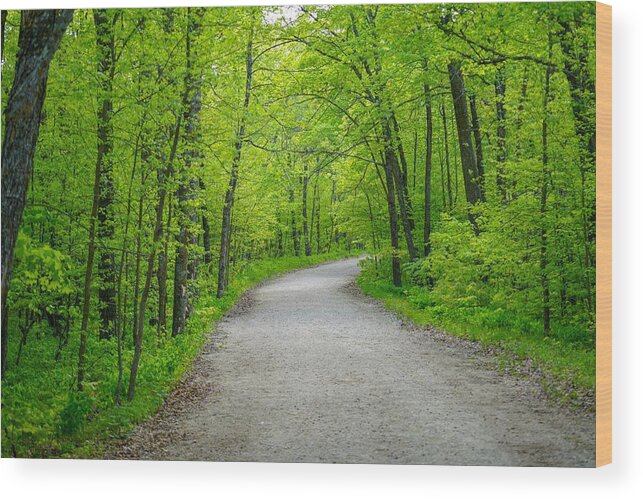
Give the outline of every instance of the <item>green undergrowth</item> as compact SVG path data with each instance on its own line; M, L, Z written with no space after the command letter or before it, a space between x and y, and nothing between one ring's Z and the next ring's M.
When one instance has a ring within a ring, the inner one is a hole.
M2 457L65 457L86 458L102 456L109 442L126 434L136 425L158 411L165 398L183 377L202 348L216 321L232 308L243 293L264 280L292 270L312 266L349 255L345 253L332 253L305 257L288 257L253 262L239 269L231 277L231 285L225 297L216 299L216 278L201 277L199 298L185 333L176 337L157 338L155 325L146 326L143 352L133 401L128 402L124 390L121 405L115 405L114 398L118 374L116 340L99 340L96 333L90 335L86 358L87 370L84 392L75 391L76 366L78 351L78 330L72 330L69 341L57 361L52 354L57 348L57 340L43 330L35 329L23 349L19 366L14 365L17 354L19 339L14 333L9 345L8 359L11 364L2 383ZM124 384L126 390L132 354L132 338L124 338L125 348L123 354ZM126 335L132 332L126 327Z
M381 301L387 309L395 311L419 325L436 327L452 335L478 342L483 346L493 348L498 352L499 368L518 374L539 372L538 379L548 393L556 399L574 405L592 409L591 394L595 392L595 350L592 343L578 339L583 335L571 333L567 328L554 329L549 337L542 336L542 323L504 310L462 306L455 307L446 305L437 294L424 287L408 285L398 288L385 279L377 278L367 271L362 271L356 281L364 293Z

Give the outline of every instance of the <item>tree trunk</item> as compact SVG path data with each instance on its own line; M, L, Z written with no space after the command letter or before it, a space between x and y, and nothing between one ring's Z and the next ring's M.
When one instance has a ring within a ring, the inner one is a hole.
M410 260L413 261L417 260L418 254L414 243L412 231L412 225L410 221L410 215L407 210L408 205L404 195L404 183L396 154L393 145L393 139L390 126L387 120L383 120L382 129L383 133L385 153L386 171L391 173L394 180L395 193L397 194L398 203L400 208L400 214Z
M194 243L193 224L196 217L196 210L194 204L198 184L194 170L194 163L200 160L199 139L200 114L202 101L201 76L199 69L195 67L198 52L192 48L192 44L198 37L202 30L203 8L187 8L188 21L186 40L186 61L185 92L183 98L184 139L186 144L186 149L183 154L183 170L180 175L177 192L178 216L180 229L176 239L178 244L175 261L173 310L172 337L184 332L189 314L191 295L190 277L194 277L196 270L196 263L190 260L190 245Z
M395 203L395 188L393 176L389 164L385 160L384 165L386 184L386 189L387 205L389 216L389 224L392 253L391 259L392 267L392 278L394 286L401 287L402 283L401 274L401 268L399 252L398 227L397 213Z
M302 182L302 217L303 221L302 230L303 228L302 236L304 241L305 249L305 256L311 256L311 249L309 235L308 230L307 207L307 187L309 178L308 175L308 169L307 164L308 163L304 162L304 168L303 173L301 178Z
M549 336L551 332L551 324L550 288L547 270L548 263L547 252L548 239L546 218L547 212L547 203L549 178L548 155L548 105L551 99L550 90L550 82L553 71L552 65L548 65L546 69L543 108L542 135L542 171L540 205L540 263L542 294L543 336ZM552 43L552 38L550 33L549 58L551 61Z
M426 150L425 163L424 194L424 232L423 236L424 248L424 257L429 256L430 252L431 216L431 180L433 139L432 108L431 96L429 86L425 83L423 88L424 92L425 104L426 131L425 146Z
M453 196L452 189L450 159L449 150L448 129L446 115L446 111L443 101L441 107L441 112L444 134L444 142L447 182L448 202L449 210L453 210Z
M253 28L251 28L247 45L246 56L246 70L245 91L242 115L239 128L236 135L235 142L235 153L232 162L229 183L226 191L223 209L221 239L220 246L218 272L217 297L222 297L225 293L228 286L229 264L232 229L232 212L237 184L238 178L238 170L240 162L243 143L245 139L247 113L250 101L252 88L253 64L253 39L254 33Z
M212 261L211 238L211 231L206 209L204 209L202 213L202 222L203 238L204 260L205 265L209 269L210 265ZM200 189L203 193L205 187L203 181L204 180L200 180Z
M293 247L295 256L300 256L300 246L297 228L296 220L296 216L294 206L294 190L291 188L289 188L289 201L291 205L291 230L293 242Z
M99 56L97 67L101 94L97 128L97 160L101 172L99 198L97 235L101 243L109 242L114 235L114 223L113 204L114 200L113 161L111 156L113 147L113 128L111 122L113 110L112 92L115 67L115 41L113 27L118 15L112 10L110 14L106 9L94 9L93 14L96 33L96 43ZM99 335L101 339L111 338L115 333L116 308L115 271L115 255L107 244L101 247L98 265L98 275L100 282L98 294L98 303L100 316Z
M506 172L505 170L507 158L507 150L506 137L507 133L506 126L506 119L505 96L506 92L505 73L504 66L497 69L494 84L495 91L496 121L496 133L497 151L496 158L497 164L496 181L500 198L502 203L506 204L508 200Z
M317 208L315 220L316 230L316 253L320 255L321 249L321 228L320 230L321 218L320 193L318 183L318 179L315 185L315 189L317 204Z
M401 137L401 130L394 113L393 112L391 118L393 125L393 139L395 142L399 159L399 165L401 165L401 174L400 176L401 180L402 192L405 204L405 211L407 215L409 227L412 233L415 228L411 198L408 189L408 167Z
M97 160L95 171L93 195L92 205L89 224L89 232L88 251L84 281L83 302L81 322L77 376L77 389L82 392L85 372L84 366L87 338L87 332L90 309L92 276L96 245L95 241L96 231L96 223L100 192L100 179L101 175L100 164Z
M13 255L24 208L29 180L32 176L34 155L38 137L42 107L44 102L50 62L73 15L73 10L23 10L21 14L21 22L14 79L5 110L4 121L5 131L2 149L2 164L1 209L2 213L1 246L1 312L2 316L1 337L1 371L3 378L6 370L6 358L8 343L8 324L7 295L9 291L13 260Z
M478 118L476 100L475 95L471 95L469 99L470 104L472 128L475 144L477 172L477 181L480 192L480 201L484 202L486 200L485 189L484 163L483 156L483 150L479 119Z
M465 182L465 193L469 220L476 234L480 231L479 230L476 217L472 211L472 207L481 200L481 193L478 180L479 178L475 153L471 138L471 130L467 107L467 102L463 77L460 68L460 63L451 61L448 66L448 70L459 142L464 184Z
M153 237L153 241L147 261L147 267L145 281L142 291L138 311L136 329L137 333L135 337L134 352L130 372L127 397L128 401L133 400L135 393L135 384L142 351L146 307L154 271L154 264L157 248L162 235L164 203L165 203L166 192L164 188L159 189L159 196L156 208L156 219Z

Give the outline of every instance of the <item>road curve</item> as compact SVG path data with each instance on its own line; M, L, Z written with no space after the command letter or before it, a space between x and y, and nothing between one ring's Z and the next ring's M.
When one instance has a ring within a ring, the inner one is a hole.
M393 314L359 292L353 283L358 271L357 259L348 259L286 274L252 290L234 311L222 320L186 382L173 394L158 415L136 429L110 457L171 460L487 465L593 467L595 434L593 416L564 409L545 398L535 382L499 373L491 356L463 342L450 341L428 331L407 327Z

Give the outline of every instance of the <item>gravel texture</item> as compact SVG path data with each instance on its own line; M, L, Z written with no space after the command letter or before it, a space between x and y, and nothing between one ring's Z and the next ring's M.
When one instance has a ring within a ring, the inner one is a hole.
M594 465L595 426L593 414L560 406L545 397L536 380L503 374L497 368L496 358L474 343L453 339L442 333L408 326L377 302L362 295L353 283L359 269L355 258L289 273L254 289L222 321L190 373L156 416L137 428L108 455L112 458L176 460L419 464L550 466L586 467Z

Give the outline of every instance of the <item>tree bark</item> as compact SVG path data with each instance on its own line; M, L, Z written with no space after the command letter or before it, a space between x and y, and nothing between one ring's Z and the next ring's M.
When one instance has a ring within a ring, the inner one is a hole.
M397 196L403 228L410 260L413 261L417 260L418 255L413 238L412 227L410 220L410 215L407 210L408 206L404 193L404 182L396 153L393 146L393 139L389 122L384 119L382 125L384 142L386 170L391 173L394 180L394 191Z
M398 287L402 286L400 257L399 252L398 227L397 213L395 203L395 188L393 176L389 164L385 160L384 167L386 182L386 190L387 206L389 217L389 224L392 253L391 257L392 271L392 278L394 286Z
M9 291L14 250L25 204L28 185L33 169L33 160L39 133L42 107L45 99L49 67L52 59L73 16L73 10L23 10L21 14L21 22L14 80L8 98L4 116L5 132L2 148L2 170L1 203L2 219L1 240L2 244L1 281L1 311L2 315L1 336L1 371L3 378L6 370L6 358L8 343L8 324L7 295Z
M202 100L201 77L200 70L196 68L197 52L192 45L202 31L203 8L187 8L188 19L186 41L186 63L185 92L183 98L184 139L187 146L183 154L183 166L177 191L177 200L179 211L179 233L177 237L178 244L175 261L173 310L172 337L184 332L190 311L191 291L191 278L194 278L196 271L196 262L190 259L190 247L194 242L193 226L196 218L195 199L198 183L194 169L196 162L200 160L199 139L200 112Z
M433 138L432 109L431 94L428 84L425 83L423 87L424 92L426 128L425 145L426 154L425 159L424 198L424 231L423 236L424 248L424 255L426 258L430 254L431 216L431 183Z
M506 125L506 118L505 97L506 93L505 70L504 66L497 68L494 82L496 115L496 144L497 148L496 159L497 164L496 181L500 198L502 203L506 204L508 200L506 172L507 149L506 138L507 134Z
M307 187L309 178L308 175L308 169L307 164L308 163L304 162L304 168L301 179L302 183L302 236L304 241L305 251L305 256L311 256L311 248L308 228L307 209Z
M480 192L480 201L484 202L486 200L483 152L482 140L481 136L480 125L477 112L477 107L475 95L472 94L469 99L470 104L472 129L475 145L477 172L477 181Z
M204 252L204 262L208 270L212 261L211 238L211 233L209 220L207 214L207 210L204 209L202 213L203 246ZM203 192L205 188L204 183L202 179L200 179L200 190Z
M448 71L456 121L460 150L460 152L467 205L468 217L476 235L479 231L476 217L471 208L481 200L481 193L478 180L479 178L475 153L471 138L471 129L469 120L464 82L459 63L453 61L448 64Z
M449 210L453 210L453 194L452 189L450 159L449 150L448 129L445 106L443 101L442 103L441 108L441 113L443 126L444 136L444 142L446 170L447 182L448 202Z
M540 264L542 295L542 304L543 332L544 336L549 336L551 332L551 314L549 278L547 270L548 263L547 252L548 238L546 217L547 213L547 204L549 177L548 138L548 105L551 99L550 90L550 82L553 71L552 66L548 65L546 69L543 108L542 135L542 171L540 205ZM550 33L549 52L549 58L551 61L552 45L552 38Z
M291 211L290 209L291 217L291 230L293 242L293 247L295 256L300 256L300 244L297 227L295 210L294 207L294 190L291 186L289 189L289 201L291 205Z
M229 183L226 191L223 209L221 239L220 246L218 270L217 297L223 297L228 287L228 281L230 252L232 229L232 213L238 178L238 170L241 159L242 148L246 133L246 124L247 114L251 96L253 71L253 41L254 31L251 27L249 35L246 52L246 70L245 91L242 115L239 128L236 134L235 141L235 153L232 162Z
M100 99L97 128L97 160L101 174L99 195L97 236L102 243L110 241L114 233L114 223L113 204L114 200L113 163L111 155L113 147L113 128L111 122L113 107L112 93L115 68L115 42L113 26L117 19L117 14L113 12L109 13L106 9L94 9L93 14L96 33L96 43L99 56L97 67L101 94ZM102 340L110 338L115 335L116 305L115 272L115 256L108 243L101 248L97 274L101 284L98 292L100 317L99 336Z

